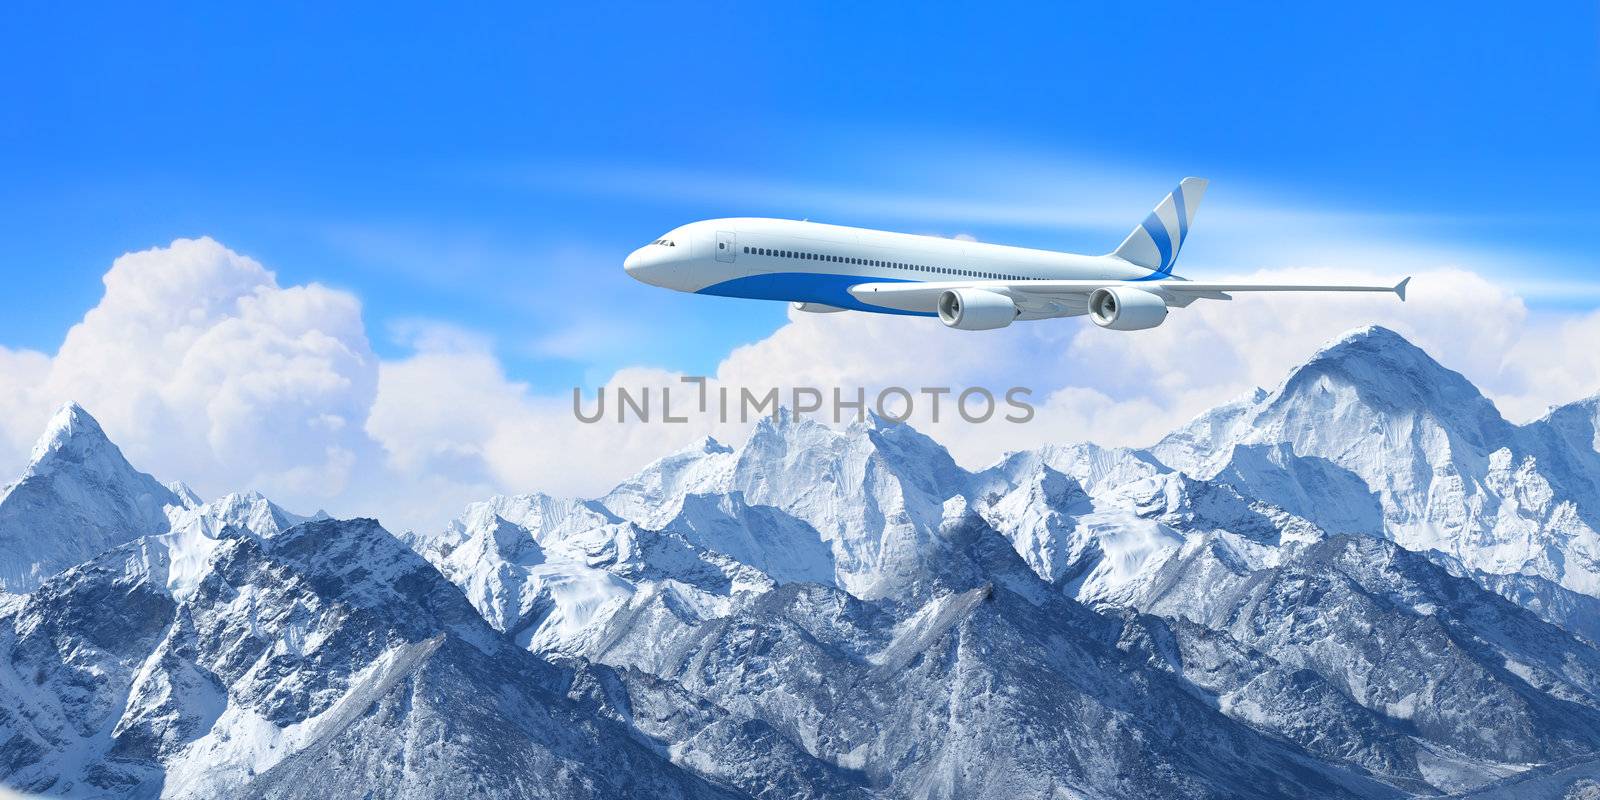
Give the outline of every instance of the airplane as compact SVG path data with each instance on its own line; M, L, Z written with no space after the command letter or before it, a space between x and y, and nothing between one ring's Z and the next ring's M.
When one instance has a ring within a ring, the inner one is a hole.
M1229 300L1234 292L1392 292L1404 301L1409 276L1392 285L1323 285L1189 281L1172 272L1208 183L1204 178L1185 178L1110 254L1094 256L781 219L732 217L682 225L629 255L623 264L627 274L644 283L685 292L729 297L789 301L797 311L823 313L851 311L938 317L947 327L963 330L998 329L1017 321L1088 315L1101 328L1124 331L1154 328L1166 319L1169 307L1183 308L1200 299Z

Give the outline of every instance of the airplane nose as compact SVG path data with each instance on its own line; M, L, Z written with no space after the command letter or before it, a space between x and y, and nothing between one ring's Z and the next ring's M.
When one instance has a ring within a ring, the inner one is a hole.
M638 249L631 253L624 261L624 270L634 279L647 284L657 285L661 275L660 265L663 259L658 247L647 246Z

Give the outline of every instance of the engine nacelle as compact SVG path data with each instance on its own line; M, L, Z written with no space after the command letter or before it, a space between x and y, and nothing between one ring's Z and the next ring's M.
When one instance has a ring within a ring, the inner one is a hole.
M1139 289L1118 286L1097 288L1090 296L1088 305L1090 317L1095 324L1107 329L1127 331L1153 328L1161 324L1167 316L1167 306L1165 300L1156 294Z
M791 307L798 311L812 313L830 313L841 312L848 309L818 303L799 301L791 302Z
M1015 303L1007 296L995 292L979 289L962 288L947 290L941 294L937 305L939 317L947 326L963 330L984 330L1005 327L1015 319L1018 313Z

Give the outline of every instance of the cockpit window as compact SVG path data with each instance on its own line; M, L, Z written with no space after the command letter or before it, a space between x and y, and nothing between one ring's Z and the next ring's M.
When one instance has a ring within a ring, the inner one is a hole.
M651 244L670 247L676 247L675 241L668 239L658 239Z

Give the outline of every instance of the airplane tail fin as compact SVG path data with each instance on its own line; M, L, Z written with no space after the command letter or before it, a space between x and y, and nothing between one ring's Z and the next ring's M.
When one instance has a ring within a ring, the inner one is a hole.
M1161 275L1170 275L1182 245L1191 227L1196 210L1208 185L1207 179L1190 177L1184 179L1128 236L1112 254L1133 264L1150 269Z

